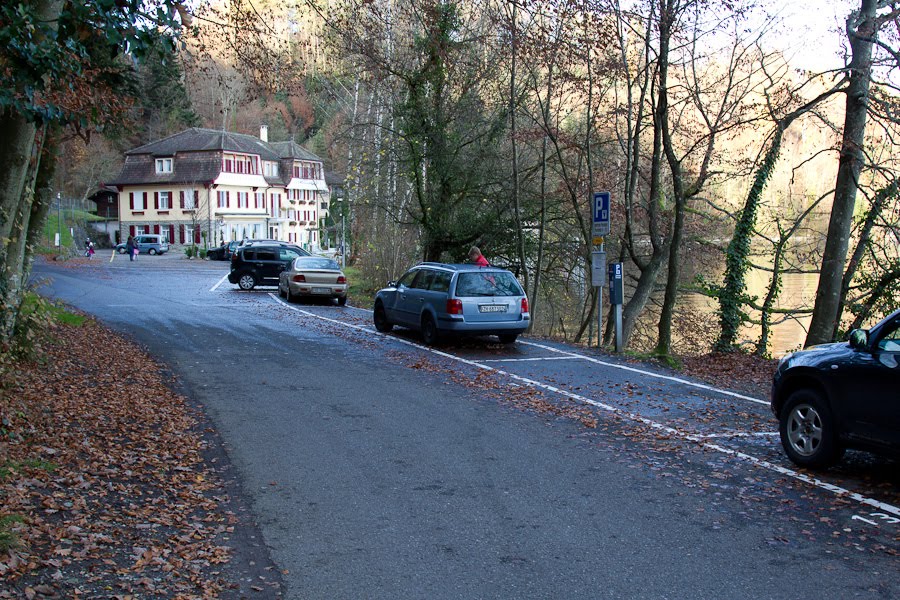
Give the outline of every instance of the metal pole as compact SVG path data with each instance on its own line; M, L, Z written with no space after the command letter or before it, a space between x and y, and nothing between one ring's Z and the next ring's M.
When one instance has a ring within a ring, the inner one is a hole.
M341 259L342 257L341 265L344 269L346 265L346 253L345 230L345 217L342 213L341 240Z
M622 353L623 337L623 304L618 304L615 308L615 349L616 353Z
M597 289L598 294L597 303L597 347L601 349L602 343L603 332L602 323L602 310L603 306L602 291L603 287L601 284ZM604 249L604 244L600 243L600 249L601 253Z
M62 245L61 240L61 194L59 191L57 194L57 218L58 226L57 245L60 249Z

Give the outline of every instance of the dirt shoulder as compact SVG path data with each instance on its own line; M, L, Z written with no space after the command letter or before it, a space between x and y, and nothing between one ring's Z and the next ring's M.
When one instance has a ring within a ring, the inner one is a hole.
M243 501L222 444L198 407L172 390L173 378L137 346L90 319L80 326L53 325L51 343L45 344L40 362L17 362L0 379L0 598L130 598L153 597L202 598L280 598L281 578Z

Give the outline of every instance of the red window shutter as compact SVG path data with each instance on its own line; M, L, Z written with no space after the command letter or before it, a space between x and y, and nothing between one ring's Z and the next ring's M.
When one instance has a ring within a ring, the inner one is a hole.
M168 208L170 209L174 209L174 200L175 198L174 191L169 191L169 204Z
M159 194L158 192L154 192L154 207L157 211L159 208Z
M159 226L158 224L153 226L154 232L154 234L160 234L160 224Z
M169 240L174 243L175 237L175 228L174 224L170 224L169 227Z
M130 210L134 211L134 193L132 192L130 193L129 194L130 206Z
M185 208L185 194L183 190L179 192L180 204L180 208L183 209Z
M200 244L201 242L201 238L200 229L199 227L195 227L194 232L194 243L196 244Z
M254 193L254 208L259 208L258 203L259 205L259 197L257 193Z
M134 237L136 229L135 230L135 226L130 226L129 229L129 235L132 237Z
M230 208L230 191L227 191L225 192L226 196L226 208Z
M197 209L199 208L199 192L198 190L194 190L193 194L194 198L194 208Z
M180 243L183 244L185 243L185 227L184 225L180 225L180 233L179 237L180 239Z

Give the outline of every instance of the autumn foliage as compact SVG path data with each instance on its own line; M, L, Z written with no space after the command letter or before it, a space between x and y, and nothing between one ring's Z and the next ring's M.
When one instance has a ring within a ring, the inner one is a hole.
M181 397L167 387L165 371L135 346L90 320L80 327L56 325L52 333L54 340L41 361L19 364L17 370L4 372L0 384L0 490L3 500L0 512L0 598L47 597L79 598L98 597L120 598L158 596L176 598L217 597L230 587L222 572L231 552L225 545L236 518L222 509L222 483L203 461L205 445L196 416Z

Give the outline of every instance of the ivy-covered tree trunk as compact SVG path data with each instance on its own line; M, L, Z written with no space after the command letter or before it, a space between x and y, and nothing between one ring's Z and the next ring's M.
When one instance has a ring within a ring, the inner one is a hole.
M29 182L36 170L36 165L33 161L36 127L22 116L7 110L0 111L0 139L5 140L0 146L0 346L7 346L13 335L21 298L21 270L20 247L24 248L32 197Z
M749 257L752 237L756 222L757 212L762 199L763 192L769 180L780 153L783 132L783 128L779 125L774 133L772 141L758 169L737 223L731 240L726 249L726 266L723 284L718 295L719 305L720 333L714 348L719 351L728 352L735 349L739 328L745 322L744 306L746 302L745 290L746 288L745 277L750 265Z

